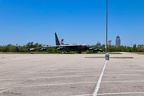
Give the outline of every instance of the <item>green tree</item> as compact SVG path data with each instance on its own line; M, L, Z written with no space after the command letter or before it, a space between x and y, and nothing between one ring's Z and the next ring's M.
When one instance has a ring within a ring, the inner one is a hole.
M137 52L137 47L135 43L133 46L133 47L132 51L135 52Z

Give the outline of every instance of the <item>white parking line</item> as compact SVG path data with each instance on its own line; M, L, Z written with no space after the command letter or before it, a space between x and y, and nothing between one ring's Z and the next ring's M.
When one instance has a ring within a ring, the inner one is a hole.
M97 96L98 91L100 87L101 82L104 72L105 69L107 64L107 60L106 60L102 71L100 76L99 77L95 90L93 94L93 96Z
M37 87L50 86L62 86L69 85L73 85L77 84L75 85L80 84L92 84L96 82L79 82L77 83L66 83L52 84L48 84L34 85L23 85L15 86L11 88L4 89L0 91L0 94L7 91L11 90L15 88L22 87Z
M69 76L57 76L43 77L35 77L23 78L25 79L22 78L18 79L20 78L10 79L0 79L0 81L12 81L25 80L34 80L41 79L45 79L58 78L66 78L79 77L96 77L96 75L73 75ZM98 75L97 74L97 76L98 76Z
M56 76L44 77L33 77L33 79L46 79L49 78L47 79L52 78L66 78L79 77L95 77L97 75L71 75L69 76ZM30 77L30 79L31 79L31 78Z
M110 75L106 75L106 74L102 76L111 76L115 75L119 76L117 75L122 76L120 75L125 76L130 76L128 75L133 76L141 76L141 74L130 74L118 73L109 72Z
M115 95L124 95L137 94L144 94L144 92L121 92L117 93L101 93L96 95L101 96L105 96L110 95L108 96ZM93 96L93 94L82 94L80 95L70 95L73 96Z
M122 95L135 94L144 94L144 92L121 92L117 93L105 93L97 94L101 96L102 95L107 95L105 96L110 95Z
M52 84L46 84L34 85L25 85L20 87L35 87L48 86L60 86L69 85L73 85L77 84L75 85L80 84L92 84L97 82L79 82L77 83L64 83Z
M92 96L92 94L83 94L81 95L70 95L73 96Z
M122 83L126 83L139 82L144 82L144 80L125 80L121 81L103 81L100 83L116 83L114 82L118 83L121 82Z

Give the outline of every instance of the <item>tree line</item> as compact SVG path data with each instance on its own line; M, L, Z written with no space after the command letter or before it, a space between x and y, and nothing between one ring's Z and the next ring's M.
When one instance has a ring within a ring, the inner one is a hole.
M43 47L43 45L38 43L28 42L27 44L20 46L22 45L14 45L10 44L2 46L0 46L0 52L31 52L31 51L35 52L39 52L54 53L60 53L60 51L55 48L52 48L47 46ZM134 44L134 45L130 47L131 46L116 46L112 45L108 46L108 51L111 52L144 52L144 44L140 44L138 45ZM104 44L100 46L94 45L89 46L92 48L98 49L102 49L105 53L105 44ZM91 53L95 53L91 51L89 52L89 50L86 50L90 53Z
M144 44L140 44L138 45L134 44L133 46L121 46L109 45L108 47L108 51L111 52L144 52ZM100 48L104 50L105 52L106 48L105 50L105 45L99 46L94 45L95 48Z

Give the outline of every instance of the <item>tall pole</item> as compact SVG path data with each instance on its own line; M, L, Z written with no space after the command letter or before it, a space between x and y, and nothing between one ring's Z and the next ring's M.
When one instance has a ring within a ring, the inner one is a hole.
M108 0L106 0L106 54L108 51Z
M106 50L105 59L108 60L109 60L108 45L108 0L106 0Z

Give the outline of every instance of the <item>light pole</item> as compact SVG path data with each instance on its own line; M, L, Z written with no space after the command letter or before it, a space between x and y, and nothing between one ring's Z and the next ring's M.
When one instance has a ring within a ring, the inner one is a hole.
M106 0L106 54L108 51L108 0Z
M108 45L108 0L106 0L106 52L105 59L108 60L109 60Z

